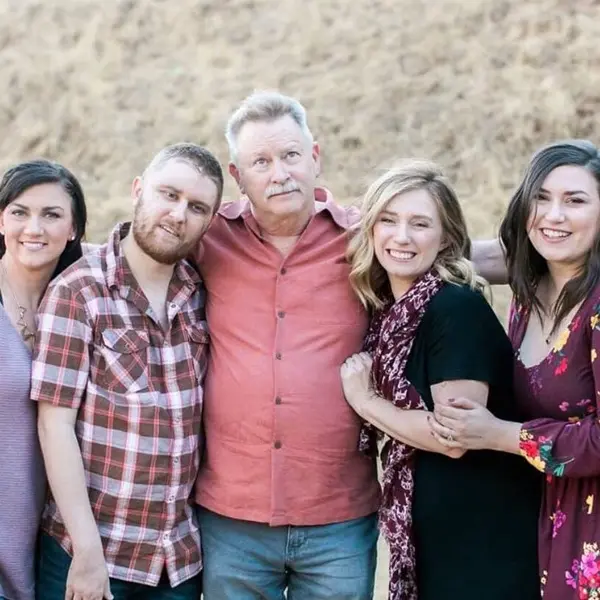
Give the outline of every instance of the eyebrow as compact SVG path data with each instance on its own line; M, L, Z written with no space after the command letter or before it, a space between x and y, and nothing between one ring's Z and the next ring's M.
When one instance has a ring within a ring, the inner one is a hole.
M164 184L162 185L158 185L159 189L168 189L181 195L184 191L172 185L168 184ZM199 204L210 210L212 210L211 206L203 200L199 199L191 198L189 202L195 204Z
M576 195L583 194L589 197L590 195L589 193L583 190L569 190L564 192L566 196L571 196ZM540 188L540 193L548 194L550 192L544 188Z
M414 214L409 217L412 219L424 219L429 221L433 221L432 217L429 216L424 214ZM391 211L387 209L385 209L381 211L380 215L384 215L398 216L398 213Z
M64 208L60 206L45 206L41 208L44 210L56 210L64 212ZM29 210L31 209L27 206L16 201L12 203L11 204L25 210Z

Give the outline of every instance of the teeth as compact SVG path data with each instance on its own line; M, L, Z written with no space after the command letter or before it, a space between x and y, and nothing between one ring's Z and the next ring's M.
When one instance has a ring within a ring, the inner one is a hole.
M161 225L161 228L168 233L176 237L179 237L177 233L172 229L167 226Z
M394 258L396 258L400 260L408 260L412 259L415 255L415 253L410 252L406 252L394 250L388 250L389 254Z
M40 242L22 242L23 243L21 244L27 248L34 250L38 250L44 247L45 245L44 243Z
M552 238L562 238L567 237L571 233L562 231L550 229L542 229L542 233L547 237Z

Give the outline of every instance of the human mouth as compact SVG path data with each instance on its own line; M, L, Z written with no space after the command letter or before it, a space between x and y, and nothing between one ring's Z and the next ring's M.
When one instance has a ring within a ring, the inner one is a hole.
M410 260L416 256L416 253L407 251L401 251L390 249L388 249L387 252L393 259L402 261L406 261Z
M541 228L541 232L544 238L554 241L559 240L565 239L571 235L571 233L566 231L562 230L547 228Z
M179 233L173 228L167 225L160 225L159 228L161 229L171 236L175 237L177 239L181 238L180 237Z
M23 247L31 251L39 251L43 249L47 244L42 242L20 242Z

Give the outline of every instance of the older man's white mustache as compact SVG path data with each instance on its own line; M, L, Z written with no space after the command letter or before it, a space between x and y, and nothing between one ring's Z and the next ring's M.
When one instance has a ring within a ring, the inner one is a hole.
M269 198L275 196L289 193L294 192L299 192L300 190L296 184L292 183L293 184L286 184L282 186L272 186L266 189L266 197Z

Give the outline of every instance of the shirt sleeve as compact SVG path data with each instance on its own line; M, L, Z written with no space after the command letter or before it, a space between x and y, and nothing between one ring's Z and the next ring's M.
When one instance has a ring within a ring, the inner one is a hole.
M497 382L499 369L502 361L498 361L498 352L506 354L509 344L502 327L483 295L467 288L458 288L454 290L443 290L444 297L434 305L432 317L428 324L427 364L428 380L430 385L453 380L473 380L491 384Z
M520 451L527 461L539 470L553 476L574 478L600 476L600 425L598 415L598 406L600 390L600 337L600 303L591 319L591 343L590 358L595 389L594 412L574 422L558 420L548 418L532 420L522 425L520 437Z
M86 389L89 373L89 350L93 335L83 303L72 291L68 285L58 284L50 287L41 303L38 313L38 328L33 355L31 397L34 401L51 403L56 406L75 409L80 407Z

